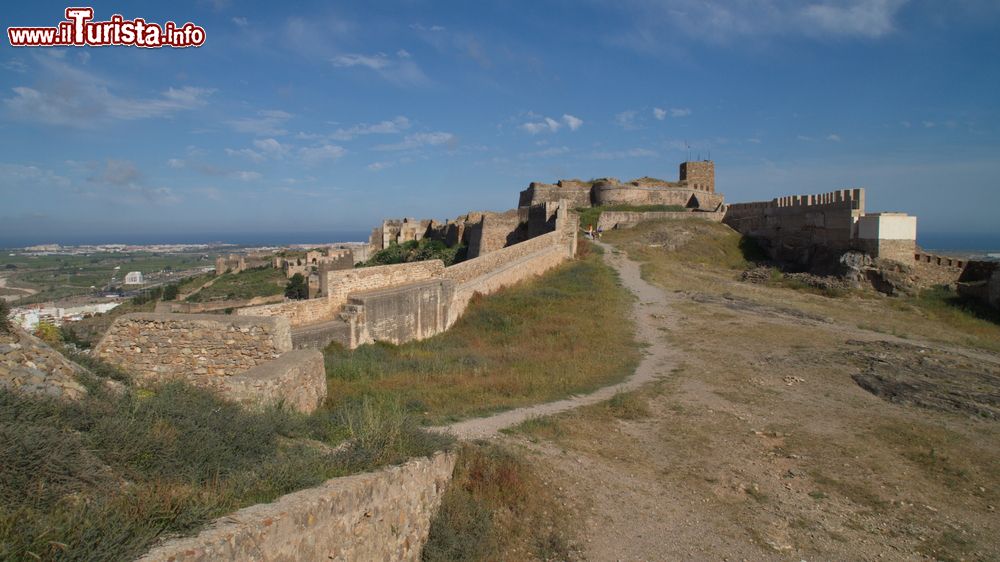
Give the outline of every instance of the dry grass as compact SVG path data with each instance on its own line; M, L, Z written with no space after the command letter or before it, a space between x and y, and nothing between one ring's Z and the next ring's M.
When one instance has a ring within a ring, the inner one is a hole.
M552 490L524 455L499 446L486 444L469 444L461 447L452 482L443 498L441 507L432 522L429 540L422 553L423 561L546 560L568 560L574 555L570 519Z
M621 380L632 372L639 357L630 314L632 298L597 252L565 264L538 278L474 301L456 325L446 332L427 340L399 345L373 344L350 351L334 346L326 350L330 403L352 402L367 397L398 399L427 423L436 424L560 398L569 394L585 392Z

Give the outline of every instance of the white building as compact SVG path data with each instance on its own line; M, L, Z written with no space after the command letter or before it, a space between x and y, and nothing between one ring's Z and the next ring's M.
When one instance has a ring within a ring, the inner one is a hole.
M137 271L133 271L126 274L124 284L129 285L136 285L143 284L143 276L141 272Z

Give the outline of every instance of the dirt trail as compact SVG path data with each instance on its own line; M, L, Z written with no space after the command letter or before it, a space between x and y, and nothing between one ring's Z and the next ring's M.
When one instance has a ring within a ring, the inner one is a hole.
M641 278L639 265L605 243L598 243L604 250L604 260L619 273L622 283L637 299L633 306L633 316L636 321L636 340L647 346L644 355L634 373L621 383L605 387L586 395L577 395L563 400L510 410L488 417L472 419L433 429L450 433L460 439L470 440L494 437L503 429L517 425L529 419L558 413L607 400L613 397L617 392L633 390L670 372L677 365L677 352L668 346L661 345L663 328L670 328L669 307L672 301L670 296Z

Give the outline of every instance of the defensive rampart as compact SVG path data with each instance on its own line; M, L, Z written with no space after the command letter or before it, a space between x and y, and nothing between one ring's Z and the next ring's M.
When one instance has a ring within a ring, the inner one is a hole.
M249 407L274 405L280 404L294 410L307 413L312 412L321 405L327 395L326 373L323 354L316 350L295 350L286 353L277 358L234 376L208 378L207 384L221 393L225 398Z
M642 222L657 220L706 220L714 222L722 222L725 215L724 211L714 212L642 212L620 211L603 211L598 220L597 227L605 231L615 229L622 229L631 228Z
M272 503L251 506L219 519L196 537L172 540L152 550L141 558L140 562L200 562L262 560L273 562L293 562L303 560L332 560L337 561L386 560L417 561L429 534L430 522L451 479L456 459L455 453L438 453L432 457L412 460L402 465L374 472L329 480L320 486L286 495Z

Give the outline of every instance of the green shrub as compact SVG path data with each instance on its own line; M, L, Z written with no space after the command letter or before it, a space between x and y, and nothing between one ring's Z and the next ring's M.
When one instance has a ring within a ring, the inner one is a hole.
M286 286L284 293L285 297L298 300L308 299L309 287L305 277L300 273L295 273L291 278Z
M11 311L9 303L4 299L0 298L0 333L9 333L12 328L12 323L9 317Z
M449 247L441 241L424 238L419 241L407 241L400 245L392 241L388 247L373 254L368 261L360 265L363 267L406 263L436 259L441 259L447 267L464 260L467 254L467 247L460 245Z

